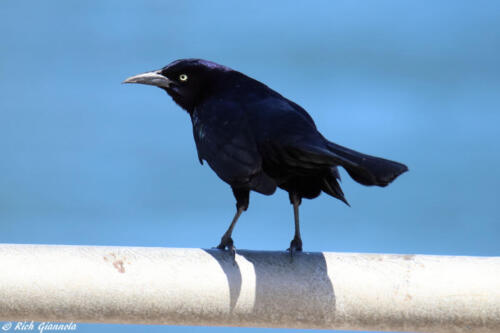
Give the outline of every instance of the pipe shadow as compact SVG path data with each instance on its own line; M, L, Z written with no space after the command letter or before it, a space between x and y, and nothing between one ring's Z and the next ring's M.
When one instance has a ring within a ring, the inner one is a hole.
M228 252L214 249L205 251L215 258L226 275L230 296L230 312L234 311L243 292L248 303L248 290L254 290L253 308L252 317L257 321L265 323L281 323L289 321L303 323L305 327L324 327L324 324L334 320L336 302L333 284L329 276L326 261L323 253L296 253L292 260L286 251L259 251L237 250L236 263ZM249 276L248 265L253 266L255 285L251 285L253 277ZM240 265L246 265L244 274L242 274ZM245 289L242 293L242 283ZM248 281L242 281L243 277Z
M241 271L237 263L234 259L228 252L217 249L204 249L204 251L211 255L218 263L222 269L226 276L229 290L230 300L229 308L231 313L232 313L236 305L238 299L240 295L242 283L242 278Z

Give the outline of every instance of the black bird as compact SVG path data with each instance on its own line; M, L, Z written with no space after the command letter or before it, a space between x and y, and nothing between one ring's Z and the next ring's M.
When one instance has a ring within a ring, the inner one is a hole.
M213 62L199 59L182 59L173 62L159 70L144 73L126 79L123 83L136 83L156 86L165 90L180 107L187 111L192 121L194 138L200 163L206 161L219 177L231 186L236 202L237 211L229 227L222 237L218 249L229 249L234 255L234 247L231 235L238 218L248 208L250 190L271 196L278 186L287 191L294 210L295 234L289 248L291 256L296 251L302 251L298 209L303 198L312 199L324 192L348 204L338 182L340 178L337 167L342 166L357 183L385 187L408 169L404 164L363 154L328 141L317 129L313 119L302 107L284 97L264 84L239 72Z

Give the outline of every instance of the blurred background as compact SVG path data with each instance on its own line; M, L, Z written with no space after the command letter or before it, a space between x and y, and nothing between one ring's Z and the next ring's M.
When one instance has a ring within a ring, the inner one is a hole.
M189 117L160 89L145 86L120 84L126 77L163 66L176 59L195 56L227 65L261 81L304 107L314 118L320 130L330 140L360 151L406 163L411 170L386 188L367 188L353 182L344 171L342 187L352 207L325 195L301 205L302 232L305 250L491 256L500 255L500 130L500 3L496 1L455 2L421 2L379 1L375 4L358 1L317 1L313 2L267 1L242 2L226 1L26 1L2 0L0 4L0 243L31 243L184 247L209 248L218 244L234 213L234 200L228 185L219 180L209 167L198 163ZM293 216L286 192L278 191L272 198L253 193L248 211L242 216L233 235L237 248L285 251L293 235ZM262 332L271 330L262 329L78 324L78 332Z

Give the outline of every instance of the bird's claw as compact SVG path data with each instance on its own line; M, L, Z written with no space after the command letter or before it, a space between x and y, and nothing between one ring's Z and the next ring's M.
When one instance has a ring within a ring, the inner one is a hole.
M223 236L220 243L217 247L218 249L223 250L227 250L234 260L235 260L236 248L235 249L234 243L231 237L227 237Z
M290 257L294 257L292 256L297 252L302 252L302 242L300 238L295 237L292 241L291 240L290 247L286 250L290 252Z

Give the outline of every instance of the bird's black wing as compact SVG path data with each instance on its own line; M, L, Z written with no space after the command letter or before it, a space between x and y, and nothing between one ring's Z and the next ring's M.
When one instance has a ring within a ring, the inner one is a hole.
M245 111L263 161L263 170L276 181L279 187L305 198L314 198L324 191L348 204L338 183L339 175L337 166L343 164L343 158L329 151L326 139L318 132L312 119L306 111L296 104L277 94L269 94L267 97L245 103Z
M330 167L341 166L346 169L350 176L359 183L366 185L386 186L398 176L408 170L406 166L400 163L360 153L330 142L323 137L306 111L296 104L278 95L259 100L248 104L249 116L253 123L254 133L264 159L264 164L270 165L274 170L268 173L275 175L273 171L285 170L301 175L315 174Z
M271 96L245 104L245 111L251 130L265 163L271 166L288 170L288 172L310 173L317 174L318 169L331 167L342 164L343 158L328 149L327 142L318 131L312 119L306 111L296 104L280 96Z
M230 101L217 98L211 98L197 106L192 114L193 133L200 161L205 160L221 179L236 188L247 188L265 194L272 194L276 188L276 183L262 171L262 159L257 147L253 133L248 123L246 115L240 103Z

